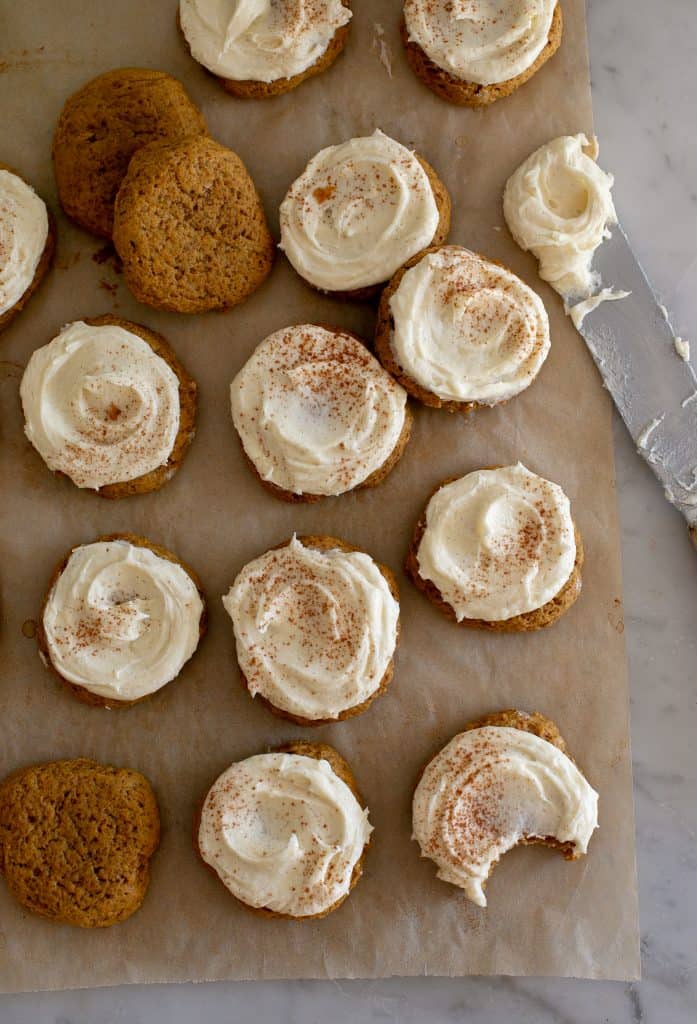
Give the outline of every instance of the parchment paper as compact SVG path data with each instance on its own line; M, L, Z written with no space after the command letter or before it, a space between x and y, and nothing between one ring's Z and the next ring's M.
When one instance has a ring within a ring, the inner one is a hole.
M398 0L357 0L349 47L333 69L292 93L267 102L235 102L190 59L175 31L175 0L4 3L1 158L31 180L59 216L58 266L2 340L2 439L0 776L30 762L81 755L139 769L152 780L160 802L164 832L144 908L123 925L92 933L50 924L23 912L0 881L0 989L5 991L189 980L495 973L633 979L639 970L627 693L609 398L558 297L539 280L534 261L517 250L502 224L501 193L506 178L529 151L555 135L592 129L583 1L564 0L565 35L559 54L515 96L485 111L459 110L435 98L410 74L398 40ZM100 244L68 224L58 210L50 160L51 133L65 97L88 78L120 64L163 68L180 77L205 114L214 136L240 153L260 188L274 233L283 192L319 148L378 127L421 152L441 174L453 197L452 240L504 261L542 294L551 318L553 350L536 384L510 404L465 418L417 407L414 436L401 463L380 488L309 506L289 507L266 494L243 463L229 415L228 383L264 335L289 323L320 319L371 336L374 309L320 298L300 282L281 256L268 282L252 299L230 314L189 317L157 313L135 302L110 264L92 260ZM283 723L250 698L238 682L232 628L220 600L243 563L296 531L340 535L397 569L402 590L402 638L393 685L365 715L311 732ZM23 437L17 390L26 359L67 321L112 311L163 331L200 385L199 433L179 475L159 493L110 503L54 479ZM195 858L190 840L194 806L214 777L232 761L301 735L332 743L348 758L370 807L375 832L363 879L341 909L323 921L299 923L259 919L239 906ZM572 864L539 847L516 850L499 864L488 887L489 908L481 911L441 881L410 839L410 800L418 768L469 719L506 706L541 710L558 723L580 765L600 794L600 825L586 858ZM432 487L444 477L518 459L565 487L585 541L584 592L578 604L552 629L531 635L488 636L455 627L412 587L400 570L412 528ZM51 569L70 546L118 529L136 531L170 547L200 573L210 601L210 633L179 679L151 700L119 713L90 708L73 700L43 668L21 625L36 616Z

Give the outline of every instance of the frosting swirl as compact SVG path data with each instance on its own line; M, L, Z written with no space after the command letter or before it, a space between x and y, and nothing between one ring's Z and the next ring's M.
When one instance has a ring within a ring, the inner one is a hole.
M78 321L64 327L56 339L32 353L19 389L25 416L25 434L52 470L66 474L78 487L96 489L109 484L133 480L167 463L180 428L179 380L173 370L141 337L117 325L94 326Z
M234 624L238 661L252 695L260 694L276 707L307 719L335 719L344 711L368 700L380 686L392 659L397 643L399 607L381 570L368 554L336 548L317 550L294 537L287 546L267 552L244 567L222 601Z
M257 755L232 765L217 780L204 800L198 836L199 850L204 861L213 868L232 894L250 906L267 908L278 913L304 917L325 912L349 893L352 874L372 831L367 810L363 810L349 787L334 772L328 762L301 755L277 752Z
M289 492L336 496L361 484L386 461L397 445L406 419L406 393L387 373L359 340L349 334L312 324L295 326L278 331L263 340L231 384L232 418L245 452L262 478Z
M48 596L43 615L43 630L52 665L65 679L107 699L133 701L153 693L175 678L198 646L203 603L193 579L181 565L157 554L149 548L135 545L125 540L98 541L75 548Z
M428 176L415 154L377 129L371 136L352 139L342 144L323 149L311 160L302 174L291 186L280 207L281 247L298 273L317 288L328 291L348 291L383 283L405 262L432 242L439 223L439 212Z
M49 230L48 212L45 203L23 179L11 172L0 168L0 316L12 309L20 300L32 284L46 244Z
M455 737L428 763L413 797L413 838L419 843L421 854L437 863L438 877L462 888L469 899L482 908L487 905L483 887L498 859L523 839L552 839L572 845L575 854L585 854L591 836L597 825L597 795L570 758L553 744L530 732L504 726L486 726L465 731Z
M426 512L426 526L417 551L420 576L433 582L455 613L458 622L465 618L502 621L540 608L558 594L572 573L576 555L575 533L568 499L559 486L534 474L519 463L508 467L473 472L440 488L429 501Z
M547 44L557 0L510 0L503 4L498 0L404 0L404 17L409 40L418 44L431 61L456 78L484 86L508 81L530 68Z
M509 178L505 187L503 205L505 219L515 240L523 249L531 251L539 261L539 272L564 298L585 297L596 287L597 279L590 269L594 252L609 234L608 226L618 222L611 194L614 178L600 169L595 161L598 153L597 140L589 141L584 134L556 138L531 154Z
M272 82L293 77L307 70L323 56L338 29L350 22L352 12L338 0L180 0L179 12L181 28L195 59L213 73L230 80Z
M446 246L428 254L405 272L389 303L393 326L390 342L396 361L414 381L443 400L489 404L507 400L526 388L536 376L549 351L550 344L548 319L542 300L510 270L457 246Z

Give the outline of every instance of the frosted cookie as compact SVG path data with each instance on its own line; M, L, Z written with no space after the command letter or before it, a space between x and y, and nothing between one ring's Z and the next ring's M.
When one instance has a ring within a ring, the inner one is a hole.
M255 0L251 3L241 0L180 0L178 22L193 58L215 75L226 90L238 98L265 98L287 92L305 80L327 69L342 51L347 40L351 12L349 0Z
M118 498L160 489L177 471L194 436L197 387L162 336L143 326L110 315L67 324L51 342L33 352L19 386L27 437L53 472L67 476L77 487L93 489L103 497Z
M485 630L514 632L536 630L553 624L576 600L581 592L582 543L571 516L570 503L560 486L534 474L519 463L511 466L479 470L445 483L437 488L416 528L404 568L413 581L437 607L459 624Z
M322 918L340 906L358 881L372 829L368 821L368 810L359 794L349 766L337 752L329 745L300 742L232 764L215 782L205 797L194 831L195 844L200 856L235 898L262 916L296 919Z
M203 115L191 101L180 82L166 72L137 68L119 68L95 77L66 100L55 130L52 153L60 202L67 216L86 230L100 237L111 239L115 198L134 152L145 144L158 140L175 140L208 133Z
M558 137L531 154L506 182L503 201L504 215L511 234L520 247L533 253L539 262L539 274L566 300L588 297L598 282L591 268L594 253L617 220L612 197L613 176L601 170L596 163L598 152L597 139L579 135Z
M296 537L246 564L222 601L233 622L239 666L243 682L253 697L258 696L274 713L302 725L318 725L355 716L365 710L391 681L399 630L399 595L394 575L364 552L338 539L325 536Z
M475 107L485 106L509 95L530 79L554 54L560 45L563 27L561 5L557 0L519 0L502 3L497 0L479 0L475 3L464 3L460 0L404 0L402 34L408 61L416 75L437 95L454 104Z
M411 395L429 406L467 412L479 406L502 404L528 387L536 377L550 349L549 321L540 297L506 267L456 245L431 248L413 258L395 274L380 298L374 350L385 367Z
M274 256L274 244L268 229L261 201L253 182L238 155L211 139L201 136L176 143L152 143L138 150L132 159L115 201L113 242L122 261L126 282L137 299L155 308L184 313L195 313L233 308L256 290L270 273Z
M424 248L445 241L450 225L450 200L444 185L426 161L377 129L372 136L358 138L321 150L289 189L280 207L281 248L298 274L315 288L338 297L362 299L374 295L401 265Z
M141 906L149 885L150 861L160 842L160 821L157 801L148 780L135 770L105 766L84 758L38 764L19 771L0 783L0 871L5 877L9 890L26 910L53 921L85 928L107 927L128 919Z
M343 331L312 324L303 324L279 330L262 341L231 384L232 418L246 456L265 487L286 501L309 501L380 483L401 457L410 435L411 415L407 407L405 391L389 375L356 336Z
M117 708L134 704L150 696L175 679L195 651L206 628L206 610L201 586L194 572L169 551L137 535L125 533L102 536L92 543L74 547L54 570L42 609L37 637L42 658L78 700L88 704Z
M45 204L30 185L10 169L0 163L0 331L7 327L14 318L24 307L44 278L51 264L55 247L55 223Z
M462 889L467 898L482 908L487 905L484 888L493 868L504 854L519 844L541 844L557 850L569 861L586 854L590 839L598 824L597 811L598 796L566 752L566 746L555 724L540 714L506 710L467 725L464 731L452 739L425 767L413 797L413 837L419 844L422 857L431 859L438 867L438 877Z

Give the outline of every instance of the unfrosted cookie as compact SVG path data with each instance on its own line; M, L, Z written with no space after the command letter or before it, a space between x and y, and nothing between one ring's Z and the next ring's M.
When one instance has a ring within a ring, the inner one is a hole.
M232 151L209 138L201 136L176 143L152 143L138 150L132 159L116 198L113 239L130 289L138 300L159 309L188 313L229 309L241 302L259 287L271 270L275 250L258 193L241 159Z
M348 0L257 0L250 15L243 0L230 0L222 4L217 0L179 0L178 24L193 58L214 75L228 92L239 98L263 99L287 92L328 68L342 51L348 36L352 8Z
M277 331L261 342L231 384L232 418L246 456L263 485L282 500L309 502L380 483L399 460L409 439L412 419L405 393L354 334L316 324L302 324Z
M280 208L281 248L298 274L314 287L337 298L366 299L373 297L402 264L426 247L444 242L449 232L451 205L446 187L423 158L377 129L371 136L357 138L319 151L288 190Z
M0 163L0 332L5 329L26 304L44 278L52 262L55 246L55 222L46 205L30 185L10 168Z
M475 107L485 106L509 95L530 79L554 54L560 45L563 27L561 6L558 0L527 0L523 2L502 4L497 0L480 0L462 15L461 6L448 0L405 0L401 30L408 61L416 75L437 95L454 104Z
M539 296L504 265L457 246L432 247L413 258L395 274L380 298L374 348L383 365L411 395L430 407L466 412L481 406L491 406L508 401L532 383L550 351L549 317Z
M243 684L273 712L300 725L319 725L347 719L363 712L388 685L392 677L399 632L399 592L392 572L365 552L337 538L322 535L295 537L249 562L238 575L223 602L233 622L239 666Z
M79 225L99 237L111 238L115 198L132 156L137 149L150 142L164 139L173 141L208 132L203 116L192 102L178 80L165 72L138 68L118 68L95 77L66 100L55 130L52 153L60 202L66 214Z
M194 436L197 387L162 336L141 325L108 315L67 324L49 344L34 351L23 376L20 392L25 419L25 433L51 470L70 478L78 487L94 489L101 497L116 498L146 493L160 488L176 473Z
M174 679L194 653L207 628L206 606L200 582L194 571L170 551L136 534L123 533L101 536L93 543L73 547L54 570L42 608L37 638L43 660L75 697L84 703L113 709L129 706L151 696Z
M148 781L138 771L101 765L86 758L43 763L19 771L0 784L0 869L11 892L27 910L51 920L85 928L107 927L127 919L141 906L149 885L150 860L159 845L160 821L156 798Z
M349 765L331 746L300 741L233 764L214 783L205 798L194 824L194 843L201 858L234 897L261 916L305 920L325 917L343 903L361 876L364 856L372 830L368 820L368 810L359 793Z
M482 908L487 905L484 889L489 875L502 855L519 844L541 844L557 850L568 860L575 860L586 853L591 836L597 827L598 796L568 755L564 742L555 724L540 714L507 709L468 724L425 766L413 796L413 837L419 844L422 856L435 861L439 878L463 889L466 897Z
M464 626L498 632L516 632L536 630L554 624L580 596L583 549L580 536L571 516L570 504L561 487L518 465L479 470L444 482L436 489L416 527L404 567L417 587L450 618Z

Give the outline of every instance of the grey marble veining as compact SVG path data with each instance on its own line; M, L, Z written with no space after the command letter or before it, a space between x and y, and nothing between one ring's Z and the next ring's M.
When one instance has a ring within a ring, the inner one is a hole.
M337 1024L356 1020L480 1024L596 1024L686 1024L697 1020L697 841L697 667L697 557L689 544L683 521L665 502L653 478L619 423L615 425L625 584L625 623L629 650L644 978L637 984L498 978L384 980L374 982L225 984L202 986L162 986L0 998L0 1024L187 1024L195 1018L211 1024L277 1021L302 1024L328 1019ZM617 175L616 202L621 218L678 331L697 345L697 148L694 139L694 73L697 0L591 0L588 4L596 126L601 142L601 163Z

